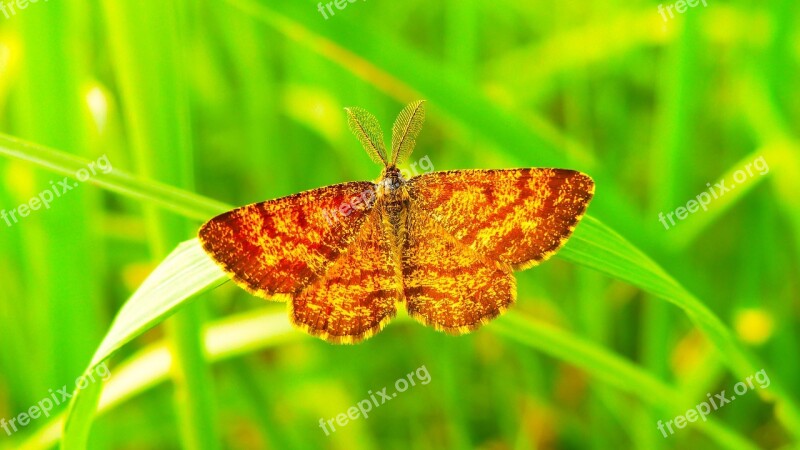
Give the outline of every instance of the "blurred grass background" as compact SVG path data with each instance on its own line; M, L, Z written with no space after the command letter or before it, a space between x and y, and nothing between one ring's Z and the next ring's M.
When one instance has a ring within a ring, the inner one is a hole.
M599 183L590 212L647 253L706 304L761 359L770 378L782 381L795 401L800 400L800 285L800 184L798 70L800 9L792 0L708 2L664 22L655 3L600 1L583 4L457 1L354 2L326 20L312 1L222 1L149 3L113 0L72 2L37 2L0 19L0 128L2 132L93 160L105 154L114 167L238 206L328 184L377 178L379 171L347 130L343 106L363 106L382 119L385 132L404 103L420 98L428 99L428 121L410 161L428 155L436 169L560 166L586 171ZM502 329L519 323L512 320L457 339L402 320L361 345L341 348L301 335L212 365L205 362L198 331L205 325L245 311L284 311L286 305L261 301L228 284L207 294L123 350L111 369L150 344L166 342L175 358L168 383L154 385L100 417L91 434L91 449L494 449L718 448L694 423L665 440L655 424L676 414L610 386L565 355L566 341L554 339L555 350L541 351L508 339ZM0 222L0 419L13 417L80 375L123 302L175 244L192 237L200 224L151 204L84 184L12 226ZM559 259L518 275L517 320L548 324L597 355L614 354L679 391L686 409L741 380L726 370L722 356L679 310L624 283ZM713 418L761 448L794 448L793 430L783 428L769 399L750 394L714 413ZM683 206L713 182L760 156L765 157L771 172L752 179L749 188L731 192L712 210L695 214L666 231L657 216ZM424 364L432 379L327 437L318 425ZM0 157L0 209L12 210L62 178L18 160ZM0 431L0 448L14 448L45 424L40 419L10 438Z

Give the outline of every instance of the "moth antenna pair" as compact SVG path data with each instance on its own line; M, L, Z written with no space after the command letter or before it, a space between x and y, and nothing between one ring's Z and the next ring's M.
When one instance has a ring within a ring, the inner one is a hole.
M380 124L376 117L364 109L357 107L344 108L348 116L348 124L351 130L361 143L363 147L373 161L386 167L394 167L404 162L414 149L417 137L422 128L425 119L424 100L419 100L407 105L399 114L392 127L392 147L391 155L387 154L382 131Z

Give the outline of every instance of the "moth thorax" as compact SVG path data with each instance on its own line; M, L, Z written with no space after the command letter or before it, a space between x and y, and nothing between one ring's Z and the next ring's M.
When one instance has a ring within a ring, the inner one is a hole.
M396 219L398 214L404 209L404 191L403 187L406 181L401 174L399 169L395 167L388 167L385 171L381 180L379 189L382 191L383 203L385 210L389 215L391 220Z

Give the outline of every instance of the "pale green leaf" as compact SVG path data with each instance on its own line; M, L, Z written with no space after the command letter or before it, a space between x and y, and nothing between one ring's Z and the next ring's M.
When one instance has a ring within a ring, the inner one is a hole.
M93 418L95 409L98 416L112 410L144 392L168 380L173 357L166 342L161 341L149 345L136 353L127 360L115 367L111 376L105 385L98 384L95 393L82 391L76 407L69 412L76 415L84 413ZM303 335L295 332L284 312L273 312L266 309L260 309L235 315L209 324L204 331L204 339L205 351L210 362L218 362L274 346L299 338ZM51 417L48 422L31 435L16 448L20 450L42 450L55 445L61 438L66 412Z
M94 355L86 373L90 373L120 348L173 313L183 304L199 294L228 280L227 275L206 255L197 238L180 244L150 275L122 308ZM94 384L84 391L76 391L70 403L70 408L61 448L67 450L84 448L93 420L94 405L99 397L99 384Z
M657 379L641 368L597 345L547 324L513 311L493 322L490 329L499 334L532 348L581 368L597 379L619 390L633 394L643 401L665 412L664 420L668 420L694 406L698 399L687 399L681 392ZM719 423L712 417L709 421L697 422L699 429L723 447L733 449L757 449L758 447L732 430ZM655 423L652 428L657 432Z
M109 173L98 172L85 182L134 199L142 200L149 204L166 209L193 219L204 220L234 208L221 202L157 182L140 178L114 167ZM0 133L0 155L31 163L56 173L75 178L77 170L90 166L92 161L11 136ZM112 167L115 162L111 160Z

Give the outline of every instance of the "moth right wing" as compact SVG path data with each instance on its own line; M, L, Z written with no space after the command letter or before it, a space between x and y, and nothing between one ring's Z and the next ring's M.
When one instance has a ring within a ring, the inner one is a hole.
M462 170L430 173L410 179L407 185L410 199L409 223L403 254L404 293L409 314L416 319L435 328L453 333L467 332L503 313L515 300L515 280L511 271L527 268L547 259L565 243L583 214L594 192L594 182L586 175L571 170L570 169Z
M431 215L443 229L457 240L486 258L511 265L516 270L522 270L543 262L564 245L583 215L594 194L594 182L588 175L572 170L540 168L493 170L461 170L434 172L411 178L408 183L410 196L419 209Z
M407 234L402 253L403 286L407 310L410 316L422 323L452 334L462 334L473 330L501 314L513 304L516 294L516 285L511 266L489 258L455 239L429 212L421 209L412 197L408 222Z

